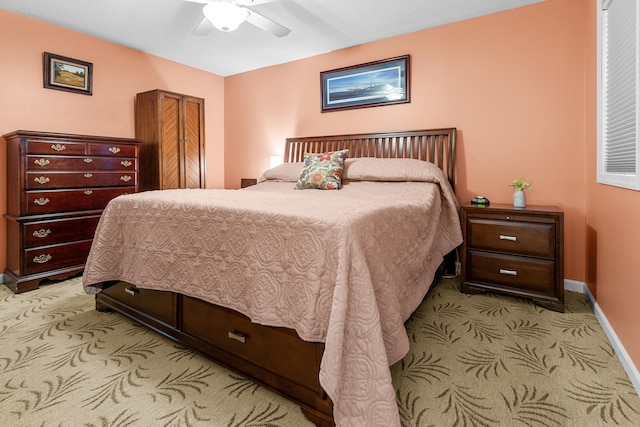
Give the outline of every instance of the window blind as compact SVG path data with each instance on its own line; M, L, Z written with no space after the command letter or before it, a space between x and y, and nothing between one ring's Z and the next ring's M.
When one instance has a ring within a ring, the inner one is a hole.
M606 0L602 2L601 55L602 131L602 142L599 154L599 181L630 188L640 189L638 177L638 116L639 81L638 62L638 44L639 19L638 0Z

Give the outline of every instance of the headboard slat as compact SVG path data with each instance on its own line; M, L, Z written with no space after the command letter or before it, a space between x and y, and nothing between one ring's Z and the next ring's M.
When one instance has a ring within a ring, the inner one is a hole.
M409 158L423 160L433 163L444 171L453 189L455 181L455 160L456 128L435 129L395 132L342 135L310 137L286 138L284 162L302 162L306 153L317 153L349 149L349 157L353 158L364 157L389 158Z

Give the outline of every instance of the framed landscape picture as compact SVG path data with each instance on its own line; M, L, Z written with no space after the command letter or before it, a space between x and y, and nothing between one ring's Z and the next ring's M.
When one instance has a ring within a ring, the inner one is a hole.
M48 52L44 52L44 88L59 90L87 95L92 95L92 72L93 64L91 63L53 54Z
M348 109L369 107L410 102L409 83L409 55L397 57L321 72L322 112Z

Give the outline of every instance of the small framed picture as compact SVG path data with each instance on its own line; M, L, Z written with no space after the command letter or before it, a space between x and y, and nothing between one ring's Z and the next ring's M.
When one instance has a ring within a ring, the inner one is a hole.
M369 107L410 102L409 81L409 55L397 57L321 72L322 112L348 109Z
M93 64L88 62L78 60L54 54L48 52L44 52L44 88L59 90L87 95L92 95L92 72Z

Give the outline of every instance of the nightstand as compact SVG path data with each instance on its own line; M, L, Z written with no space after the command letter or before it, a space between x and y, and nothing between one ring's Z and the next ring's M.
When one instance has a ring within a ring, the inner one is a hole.
M242 178L241 181L241 188L244 188L258 184L257 183L257 179L253 178Z
M529 299L544 307L559 312L564 312L564 257L563 212L553 206L529 206L519 209L507 204L493 204L487 207L479 207L466 203L462 208L462 225L464 241L461 253L462 281L461 286L462 291L467 293L496 292Z

